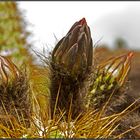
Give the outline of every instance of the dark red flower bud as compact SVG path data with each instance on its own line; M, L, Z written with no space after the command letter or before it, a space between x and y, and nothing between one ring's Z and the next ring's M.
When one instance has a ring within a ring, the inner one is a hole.
M53 51L52 55L52 59L55 64L61 65L64 69L68 71L72 74L77 75L85 73L92 65L93 61L93 49L92 40L91 36L90 29L88 26L85 18L84 18L79 21L73 24L73 25L68 32L65 37L62 38L57 44Z

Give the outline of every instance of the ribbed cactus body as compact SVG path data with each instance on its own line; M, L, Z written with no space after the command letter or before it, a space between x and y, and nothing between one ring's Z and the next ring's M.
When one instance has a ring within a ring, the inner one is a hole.
M84 81L85 79L89 74L93 65L93 48L91 36L89 27L88 26L85 19L84 18L74 24L68 32L65 37L62 38L57 44L54 49L52 53L52 64L51 62L52 70L52 85L51 100L52 112L54 109L55 99L56 99L58 91L59 91L59 95L58 108L62 109L68 110L71 101L72 99L72 104L73 116L75 116L75 114L80 114L77 112L81 112L81 110L84 110L83 102L84 96L85 93L81 93L81 89ZM58 90L60 85L60 91Z

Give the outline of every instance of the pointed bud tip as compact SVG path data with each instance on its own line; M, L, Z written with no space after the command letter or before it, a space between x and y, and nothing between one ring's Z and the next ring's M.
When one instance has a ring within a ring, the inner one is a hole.
M87 19L83 18L79 21L80 25L82 25L87 24L86 20Z
M131 57L135 54L133 52L129 52L128 54L128 58L133 58Z

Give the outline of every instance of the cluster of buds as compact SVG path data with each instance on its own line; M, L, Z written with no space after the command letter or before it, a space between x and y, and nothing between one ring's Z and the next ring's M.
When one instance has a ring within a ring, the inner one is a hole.
M53 63L59 66L69 72L72 77L72 75L76 76L80 75L85 74L88 69L92 66L93 60L93 48L91 35L90 30L85 19L86 18L84 18L79 21L75 23L74 24L68 32L65 37L62 38L57 44L52 53L52 57Z

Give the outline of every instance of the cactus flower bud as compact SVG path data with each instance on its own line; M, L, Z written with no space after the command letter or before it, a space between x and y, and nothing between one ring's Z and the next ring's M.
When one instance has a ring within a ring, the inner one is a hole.
M30 125L29 117L31 112L31 108L29 92L30 92L28 84L28 79L26 73L26 71L22 71L16 67L16 65L10 60L5 57L0 55L0 115L10 115L16 119L20 124L24 124L29 127ZM11 129L13 128L11 123L9 119L3 122L2 122L3 118L1 118L0 121L1 121L4 126L9 126L7 127Z
M129 53L118 57L112 58L107 61L103 64L102 65L100 68L101 70L104 66L105 67L107 72L111 74L117 81L120 86L124 85L122 84L124 83L129 71L130 71L130 65L133 54L133 52L129 52Z
M118 92L119 88L120 90L121 88L125 82L125 80L127 77L130 70L131 65L130 65L133 54L133 52L130 52L130 53L117 57L115 57L111 58L100 65L98 66L97 71L95 74L95 79L92 84L90 91L87 95L87 105L85 106L89 107L90 105L91 104L98 107L106 100L104 99L108 99L108 98L112 92L112 91L116 92L114 91Z
M84 74L92 65L93 61L93 48L91 35L90 30L85 19L86 18L84 18L79 21L73 24L73 25L68 32L65 37L62 38L57 44L53 51L52 55L52 59L54 63L63 67L64 67L64 69L74 75Z
M0 73L1 83L4 83L5 85L9 85L7 84L11 81L9 80L16 79L19 77L19 71L17 67L15 66L17 65L15 65L5 57L4 56L0 56Z

